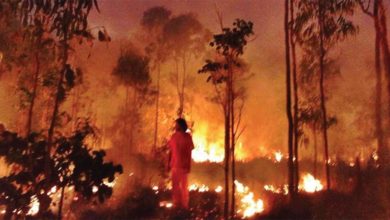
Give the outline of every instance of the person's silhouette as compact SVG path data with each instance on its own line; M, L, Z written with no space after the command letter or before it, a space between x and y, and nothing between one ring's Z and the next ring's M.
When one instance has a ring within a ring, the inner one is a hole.
M176 208L183 208L187 209L189 200L188 183L187 181L190 170L191 162L191 153L194 146L191 135L186 132L188 128L186 121L181 118L175 119L175 132L170 139L168 143L170 150L171 155L169 163L172 173L172 185L173 203Z

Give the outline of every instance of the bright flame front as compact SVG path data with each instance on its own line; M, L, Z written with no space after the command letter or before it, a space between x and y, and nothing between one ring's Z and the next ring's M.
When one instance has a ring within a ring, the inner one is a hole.
M300 186L301 189L306 192L311 193L318 191L320 191L323 189L323 185L321 184L320 180L316 179L309 173L303 176L303 181L301 185Z
M237 191L237 195L240 199L240 203L239 208L237 211L238 214L242 215L243 218L247 218L251 217L256 214L258 214L264 211L264 204L263 200L259 199L256 200L254 197L254 193L250 191L248 187L239 182L239 181L235 180L236 189Z

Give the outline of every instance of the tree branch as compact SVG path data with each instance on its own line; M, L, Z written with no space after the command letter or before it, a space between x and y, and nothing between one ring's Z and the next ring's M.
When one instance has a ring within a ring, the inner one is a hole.
M371 17L375 17L374 16L373 12L370 12L369 10L371 2L371 0L368 0L368 4L365 6L364 4L365 0L358 0L359 5L362 11L366 14Z

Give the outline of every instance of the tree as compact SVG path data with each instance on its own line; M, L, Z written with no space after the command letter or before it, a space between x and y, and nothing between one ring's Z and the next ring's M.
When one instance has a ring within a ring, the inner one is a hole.
M49 180L42 178L45 174L45 147L48 143L45 137L38 133L32 133L27 137L21 137L16 133L5 131L1 134L0 146L1 148L0 157L5 158L6 162L14 167L9 175L0 178L0 204L6 206L6 210L5 219L11 219L14 215L16 218L28 215L36 214L38 218L53 218L49 208L55 202L54 195L49 193L53 189L61 189L61 195L59 203L58 219L61 219L62 203L64 195L64 191L66 187L74 187L74 190L87 199L98 198L100 202L104 202L106 198L110 197L112 193L112 187L108 184L114 181L116 173L122 173L122 169L121 165L115 165L111 162L104 162L105 152L101 150L96 151L89 148L86 144L86 139L94 135L94 130L87 121L81 121L78 127L74 133L67 137L63 136L57 137L53 143L55 151L50 159L51 176ZM30 213L32 200L36 200L39 204L39 209L37 213ZM32 166L28 161L31 153L34 158Z
M130 96L129 93L130 86L133 90L132 106L131 113L132 113L130 122L128 120L124 120L124 131L127 132L127 124L130 123L130 134L128 137L129 145L130 147L134 147L134 131L137 126L137 120L135 120L138 113L138 108L140 103L139 98L141 93L145 93L147 88L150 83L149 66L149 58L146 57L138 53L135 48L130 48L126 49L122 49L121 53L119 57L116 65L113 70L112 74L119 79L120 83L126 87L126 94L125 109L126 113L130 112L129 105Z
M225 163L225 188L224 215L225 219L233 218L235 214L235 159L234 155L236 142L242 131L240 130L241 114L243 107L244 89L237 84L242 75L243 61L239 59L244 54L244 49L248 42L248 38L254 34L253 29L253 23L241 19L237 19L233 24L233 28L222 27L222 33L214 35L214 39L209 45L215 48L218 58L215 60L206 60L206 63L198 73L209 73L207 81L212 82L216 90L216 100L222 107L224 116L225 130ZM229 213L229 179L232 187L231 202L231 208ZM232 167L231 174L229 171L230 163Z
M75 75L71 65L68 61L69 54L72 50L69 42L73 39L78 38L80 43L84 40L92 40L93 38L91 32L88 28L88 16L91 9L95 8L99 11L98 5L96 0L75 0L55 1L54 3L49 0L43 1L35 1L23 0L18 2L10 3L24 26L34 25L38 22L47 25L50 33L52 33L60 51L61 51L58 56L59 64L59 70L57 74L56 94L54 96L54 105L50 124L47 135L48 139L46 161L49 161L51 153L55 127L58 123L57 122L60 106L64 101L66 97L66 92L72 88ZM106 33L99 30L98 35L100 41L108 41L111 39L105 35ZM51 172L48 169L49 165L46 164L48 174Z
M298 156L299 150L298 148L299 144L299 115L299 100L298 89L299 91L298 82L297 69L296 46L296 42L295 35L293 30L295 17L294 6L295 0L290 0L290 13L289 30L291 50L292 68L292 78L294 103L293 108L293 151L294 173L294 189L296 193L298 192L299 176L299 154Z
M289 10L289 1L285 0L284 25L285 39L286 73L286 111L288 122L288 156L289 154L288 161L288 187L291 196L295 192L294 187L294 170L293 153L294 155L293 148L293 118L291 108L291 68L290 45Z
M387 38L386 14L382 0L374 0L371 6L371 1L359 0L359 4L363 12L371 18L373 19L375 31L375 55L374 53L375 59L376 93L375 110L375 123L377 143L379 162L382 166L388 166L390 158L390 153L388 149L388 144L385 138L383 130L382 119L382 64L385 71L385 75L388 81L387 88L387 92L390 97L390 81L389 83L390 75L390 61L387 60L390 59L390 55Z
M157 92L155 105L156 105L155 115L154 136L153 144L153 148L155 151L157 146L158 132L159 111L160 89L160 83L161 67L162 63L166 60L167 51L165 51L165 43L162 38L163 29L165 25L166 25L170 18L171 12L163 7L157 7L151 8L144 12L141 22L142 27L145 29L145 35L147 43L145 50L147 54L150 59L151 69L157 71L157 77L156 88Z
M324 146L324 150L326 169L326 173L327 189L329 190L331 186L330 179L330 167L327 125L328 118L326 104L326 98L324 86L324 82L326 71L326 61L330 56L330 51L335 45L337 43L343 40L348 36L356 33L356 28L351 21L345 17L354 13L355 1L351 0L344 0L340 1L330 0L300 0L298 3L298 11L294 28L297 34L297 39L305 54L308 51L316 56L319 68L318 72L319 78L319 83L320 104L322 115L322 131Z
M165 50L170 51L175 64L175 70L172 76L173 81L176 86L176 88L179 100L179 106L177 112L178 117L183 117L184 112L185 100L186 95L185 90L188 83L188 63L195 57L201 53L204 49L207 41L208 33L206 30L198 20L194 14L188 13L190 14L182 14L171 18L165 25L163 29L163 41L166 45Z

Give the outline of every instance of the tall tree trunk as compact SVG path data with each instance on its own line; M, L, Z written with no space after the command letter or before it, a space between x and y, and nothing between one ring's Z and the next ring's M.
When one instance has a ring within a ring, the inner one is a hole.
M233 74L231 67L229 69L230 87L229 91L230 101L230 107L229 105L230 111L230 125L231 145L231 164L232 162L231 171L231 182L232 191L231 196L231 218L234 219L235 213L235 192L236 188L235 183L235 175L236 177L235 170L235 142L236 136L235 138L235 133L234 104L235 99L234 95Z
M285 41L285 45L286 67L286 111L288 122L288 155L289 153L288 162L288 180L290 196L294 194L294 175L293 152L293 120L291 108L291 76L290 61L290 57L289 24L289 0L285 0L285 10L284 23Z
M181 117L183 117L184 109L185 90L186 80L186 55L184 52L183 57L183 61L182 65L183 69L183 77L181 87L180 107L181 109Z
M387 34L386 12L386 11L384 7L383 2L382 0L377 0L377 5L379 12L379 19L381 30L381 38L380 40L381 44L381 48L383 52L383 60L385 72L385 76L387 77L387 91L390 98L390 52ZM388 167L390 164L390 155L389 151L387 147L387 141L384 141L385 144L383 146L381 150L382 163L383 165ZM390 111L388 111L388 119L390 122ZM388 138L388 136L385 137ZM390 104L389 107L390 109Z
M62 212L63 204L64 196L65 186L62 186L61 189L60 201L59 203L58 212L57 219L60 220L62 219Z
M137 153L138 151L138 147L135 147L134 142L135 144L134 137L135 137L134 132L136 130L137 118L137 108L138 110L137 103L138 105L137 97L138 95L137 86L134 86L133 101L133 105L131 121L130 126L130 138L129 136L130 141L129 143L131 150L132 153Z
M230 102L228 97L227 104L225 107L225 144L224 142L225 148L225 159L224 163L225 165L224 169L225 173L225 191L224 210L224 218L225 220L229 219L229 197L230 193L229 186L229 174L230 154L230 108L228 107Z
M66 30L64 32L64 37L62 45L63 47L63 51L60 75L59 80L57 85L57 89L55 99L53 111L50 124L48 131L48 141L47 146L45 150L46 151L45 160L45 172L47 176L50 176L50 171L51 173L50 167L49 160L50 162L51 151L55 126L57 122L57 118L59 110L61 99L63 94L64 90L63 86L65 73L68 59L68 34Z
M27 123L26 130L28 136L31 132L32 122L33 115L33 111L35 104L36 97L38 84L39 79L40 67L39 53L37 52L35 52L36 69L35 71L33 84L33 88L30 106L29 107Z
M383 130L382 121L382 84L381 61L380 47L381 39L381 30L379 21L378 16L378 0L374 0L374 7L373 14L375 30L375 63L376 85L376 90L375 113L375 122L377 142L377 146L379 158L379 163L383 165L386 161L385 157L387 154L387 146L384 142Z
M328 150L328 146L327 123L327 115L325 99L324 82L324 61L325 57L324 38L324 23L323 25L324 17L324 7L323 9L324 0L319 0L318 3L319 14L318 18L318 22L320 29L320 55L319 59L320 63L320 96L322 115L322 127L324 146L325 164L326 174L327 190L330 190L331 185L330 180L330 164Z
M129 103L129 87L131 86L126 85L126 89L125 106L125 115L126 113L125 119L127 120L123 120L124 125L123 130L123 131L125 135L128 131L128 125L129 123L131 128L131 120L128 118L130 114ZM124 153L122 156L124 161L128 158L130 150L131 147L130 142L131 137L126 135L125 141L127 142L127 145L123 145L125 146Z
M182 91L181 88L180 80L179 63L178 58L175 58L175 62L176 76L176 88L178 96L179 102L179 106L177 112L177 114L178 118L182 118L183 114L182 97L183 96L181 92Z
M33 88L30 106L29 106L27 123L26 128L26 136L29 136L31 132L32 123L33 113L36 97L38 84L39 79L40 67L39 53L36 50L35 55L36 68L34 76ZM34 169L33 168L33 161L32 150L30 147L29 152L29 162L30 170Z
M233 126L231 123L232 110L231 108L232 98L231 94L232 88L231 79L232 81L231 70L229 67L228 74L228 78L226 84L226 94L227 98L225 108L224 106L225 112L225 166L225 191L224 212L224 217L225 219L229 219L229 215L231 215L229 208L229 199L230 195L229 184L230 184L229 180L230 180L229 176L230 174L229 170L231 161L231 140L232 136L231 131L231 126ZM229 59L226 59L227 63L229 63Z
M295 43L293 35L293 23L291 23L290 28L290 39L291 43L292 61L293 86L294 100L294 115L293 122L294 126L293 128L294 136L293 141L294 139L294 154L295 160L294 162L295 166L294 173L295 171L294 180L294 190L297 194L298 190L299 178L299 167L298 142L299 144L298 135L298 128L299 124L298 119L298 110L299 106L298 93L297 70L296 65L296 56ZM294 22L294 0L290 0L290 18L291 22Z
M313 174L314 178L317 178L317 165L318 161L317 157L318 159L317 144L317 130L315 126L314 126L312 130L313 135L314 149L314 167Z
M158 129L159 111L159 107L160 89L160 64L158 61L157 68L157 87L156 102L155 119L155 124L153 148L154 152L157 148Z

